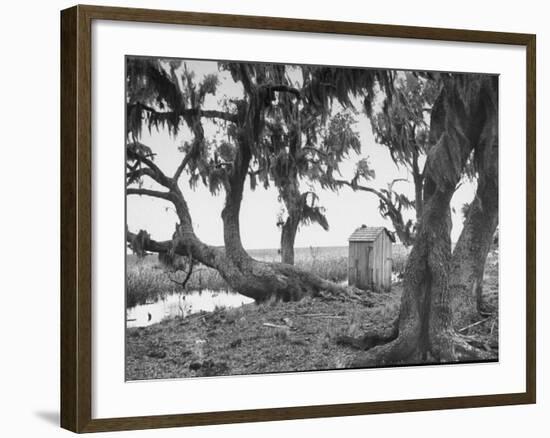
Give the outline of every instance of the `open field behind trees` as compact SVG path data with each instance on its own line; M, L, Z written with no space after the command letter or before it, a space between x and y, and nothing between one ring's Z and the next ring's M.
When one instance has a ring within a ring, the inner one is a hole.
M258 305L250 304L235 308L218 308L211 312L200 312L181 318L168 318L159 323L148 326L127 329L127 379L134 380L302 371L339 369L346 368L357 353L357 349L337 343L340 336L356 337L371 330L383 331L389 330L399 311L402 288L402 281L396 281L388 293L364 292L372 297L368 305L358 306L355 302L306 298L300 301L288 303L273 301ZM473 325L457 328L461 334L489 352L496 361L498 357L498 251L493 249L488 256L484 279L483 306L487 316L480 317ZM347 265L346 247L329 248L317 248L317 256L313 256L305 249L297 250L301 263L308 263L320 272L335 272L329 265L335 265L344 272ZM163 278L162 269L155 269L156 257L150 256L141 262L142 276L160 289L163 284L173 288ZM407 252L404 247L397 244L394 253L394 265L405 265ZM139 269L136 260L129 256L129 278L136 279L134 269ZM277 256L276 250L264 250L264 257ZM215 280L203 276L203 282Z

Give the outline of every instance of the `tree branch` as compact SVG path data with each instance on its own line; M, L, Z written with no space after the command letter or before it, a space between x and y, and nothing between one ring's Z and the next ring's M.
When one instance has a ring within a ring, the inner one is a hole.
M335 180L335 183L341 185L345 185L351 188L355 191L355 190L359 190L368 192L372 193L376 195L386 203L391 204L390 200L382 193L376 189L370 187L364 186L357 184L352 184L351 182L343 180Z
M178 116L179 117L190 117L199 115L206 118L215 118L235 123L237 120L237 116L231 113L217 110L201 110L198 108L184 108L174 111L158 111L151 107L140 102L127 105L130 107L134 106L142 109L150 113L160 117Z
M127 188L126 190L126 194L129 195L141 195L153 197L163 199L168 201L172 201L171 193L167 192L163 192L154 190L139 188Z
M393 185L398 182L409 182L409 180L405 178L397 178L393 180L392 181L389 185L389 189L392 190L393 190Z
M132 171L127 172L126 176L127 180L127 186L135 182L144 176L147 176L154 180L158 182L156 174L149 168L147 167L143 167L135 170L130 170Z
M293 94L294 94L297 99L301 100L302 96L299 90L293 87L286 85L281 84L279 85L267 85L267 84L262 87L265 88L269 88L273 91L278 92L287 92Z
M141 173L145 174L150 177L163 186L169 189L171 189L173 185L172 183L172 179L167 177L157 165L153 161L148 158L137 153L127 146L126 151L127 157L133 160L138 161L143 164L147 166L150 170L150 172L146 172L143 168Z
M172 179L176 185L183 171L191 159L193 155L193 151L189 151L185 156L180 164L176 170L176 171Z

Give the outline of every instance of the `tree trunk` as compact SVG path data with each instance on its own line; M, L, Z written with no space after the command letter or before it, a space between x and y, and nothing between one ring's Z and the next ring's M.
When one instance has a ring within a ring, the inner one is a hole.
M491 165L480 169L477 191L471 205L460 236L453 253L450 276L451 302L453 314L453 325L458 329L478 319L482 302L483 280L486 261L498 223L498 148L495 143L492 153Z
M389 342L375 347L357 357L352 366L360 367L393 364L438 363L488 359L491 355L472 346L453 329L449 278L451 261L450 216L450 202L463 171L466 162L475 145L478 159L486 162L487 140L493 143L496 130L497 93L494 80L490 79L469 83L464 77L461 81L447 82L432 110L430 137L432 144L425 168L424 195L424 210L418 228L417 237L408 259L404 278L400 312ZM362 341L366 342L372 335L367 334Z
M443 191L436 190L424 206L424 214L418 231L417 238L409 256L403 282L403 291L399 316L392 333L385 336L385 340L391 342L377 346L365 353L358 356L352 365L358 367L392 364L438 363L477 359L487 356L470 345L455 333L452 326L452 315L449 282L449 273L451 260L450 217L449 207L454 188ZM361 342L368 346L373 335L368 333Z
M294 217L289 215L282 227L281 236L281 262L285 264L294 265L295 260L294 257L294 250L295 240L299 223L299 218Z
M281 262L290 265L294 265L294 250L295 240L302 215L301 194L299 188L298 177L294 168L289 173L287 180L281 184L279 190L280 196L284 203L287 211L288 217L282 226L280 246L281 254Z

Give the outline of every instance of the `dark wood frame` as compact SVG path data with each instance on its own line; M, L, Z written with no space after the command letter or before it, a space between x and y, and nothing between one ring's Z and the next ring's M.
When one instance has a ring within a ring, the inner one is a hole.
M61 427L77 432L86 432L280 420L448 409L536 403L536 152L535 148L536 128L535 122L536 100L536 36L531 34L508 33L296 19L105 7L79 5L61 12ZM110 20L276 30L385 37L517 45L526 47L527 161L526 311L526 391L521 393L327 405L137 417L91 419L92 396L91 239L91 180L92 176L91 147L91 20Z

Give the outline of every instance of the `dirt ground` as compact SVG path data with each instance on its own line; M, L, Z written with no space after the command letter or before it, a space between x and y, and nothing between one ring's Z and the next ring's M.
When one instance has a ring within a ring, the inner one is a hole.
M399 283L388 293L372 294L371 304L321 299L305 299L299 302L289 303L276 302L259 305L251 304L235 309L217 309L213 312L196 314L183 318L170 319L147 327L127 329L127 351L126 380L158 379L222 375L233 375L339 369L344 368L358 351L348 346L337 345L339 335L358 336L371 329L386 330L397 315L402 289ZM477 324L463 329L460 333L479 341L481 345L489 346L497 359L498 352L498 258L488 258L485 282L484 297L486 316L481 317Z

